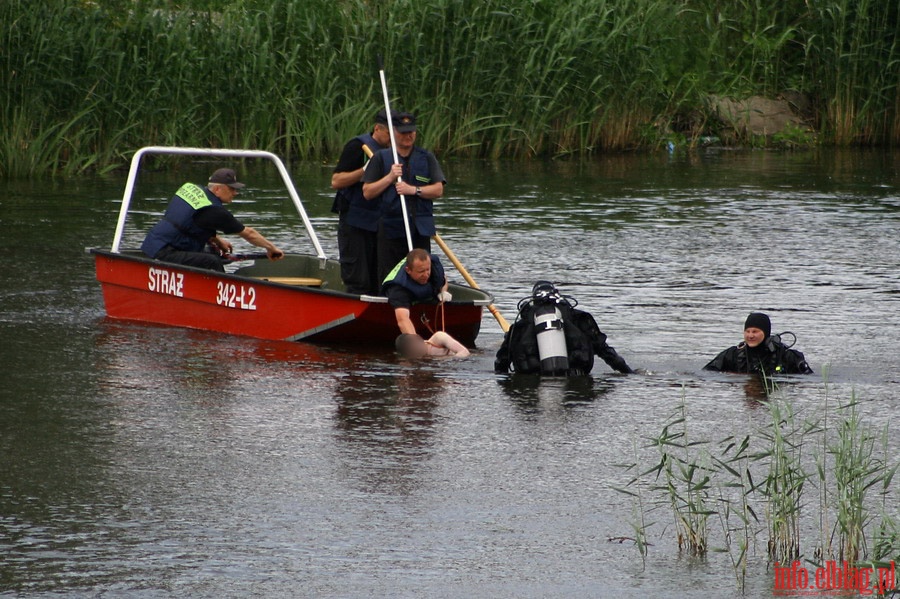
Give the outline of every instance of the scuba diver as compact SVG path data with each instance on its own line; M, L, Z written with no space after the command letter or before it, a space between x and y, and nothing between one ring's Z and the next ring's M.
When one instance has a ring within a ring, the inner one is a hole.
M624 373L634 372L617 352L606 343L607 336L600 331L592 315L576 308L578 302L568 296L562 296L550 281L538 281L533 285L532 296L519 301L517 319L507 332L495 358L494 370L498 373L513 371L519 373L569 376L588 374L592 369L595 355L599 356L614 370Z
M758 311L749 314L744 324L744 341L721 352L705 366L703 370L738 373L759 373L769 376L780 374L812 374L813 372L800 351L791 349L796 341L796 335L789 332L772 335L770 318L765 314ZM787 346L780 337L787 335L793 336L793 341Z

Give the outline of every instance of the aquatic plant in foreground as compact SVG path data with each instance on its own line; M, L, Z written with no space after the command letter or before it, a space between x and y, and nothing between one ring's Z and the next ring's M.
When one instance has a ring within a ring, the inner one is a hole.
M766 401L770 424L741 438L730 436L718 441L688 438L689 415L684 401L663 424L659 435L645 438L647 449L656 449L661 458L654 466L641 468L637 461L623 466L627 472L640 472L615 490L641 500L636 509L649 511L669 509L676 520L675 533L679 550L698 557L712 550L729 554L739 587L743 588L749 550L758 536L765 535L766 557L773 565L793 563L807 555L806 560L821 567L827 562L846 562L856 568L880 569L900 560L900 528L897 521L896 495L891 485L900 463L890 456L888 448L889 431L872 432L858 411L859 402L854 395L847 403L830 406L827 399L821 411L801 417L783 390L775 386ZM803 509L811 506L804 491L812 484L819 489L818 516L815 526L810 527L810 518L803 518ZM644 514L632 517L632 528L640 531L642 558L646 555L650 527ZM710 517L720 522L722 535L718 538L709 527ZM812 527L818 530L808 538L802 535Z

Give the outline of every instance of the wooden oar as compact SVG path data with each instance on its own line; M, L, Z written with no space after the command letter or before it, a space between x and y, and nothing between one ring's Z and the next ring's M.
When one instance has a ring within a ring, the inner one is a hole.
M258 275L254 276L250 276L250 278L288 285L300 286L321 287L323 282L321 278L303 277L277 276Z
M438 245L444 253L450 260L470 286L476 289L480 289L477 284L454 254L439 235L436 234L431 237ZM488 308L499 324L505 334L510 328L509 324L493 304L489 304Z

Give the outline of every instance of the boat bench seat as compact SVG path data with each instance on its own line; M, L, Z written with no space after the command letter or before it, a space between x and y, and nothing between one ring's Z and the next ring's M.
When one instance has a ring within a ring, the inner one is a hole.
M276 283L299 286L321 287L323 282L320 278L302 277L276 276L254 276L253 278Z

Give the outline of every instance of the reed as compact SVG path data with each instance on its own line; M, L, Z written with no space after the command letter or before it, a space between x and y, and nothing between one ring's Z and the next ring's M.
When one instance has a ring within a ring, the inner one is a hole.
M718 444L722 448L718 456L713 457L717 470L717 475L721 474L726 479L718 485L718 503L717 516L723 532L724 546L722 550L727 553L731 561L739 590L743 592L746 578L749 553L755 537L754 527L759 523L759 519L750 502L750 497L755 488L750 467L752 460L750 453L750 435L746 435L739 441L734 437L726 437ZM738 524L732 524L736 518Z
M8 0L0 4L0 33L3 67L0 71L0 167L7 178L56 171L72 173L120 165L124 155L146 144L257 147L291 158L333 160L346 140L368 126L381 101L375 58L383 55L395 105L419 113L422 144L450 157L552 157L659 145L674 137L693 143L702 135L716 133L716 119L707 106L708 94L740 97L794 90L811 96L820 128L832 144L900 142L900 58L898 5L874 0L826 0L814 3L785 3L775 0L682 0L592 0L513 2L506 0L234 0L136 0L40 0Z
M625 485L615 487L615 490L632 498L632 512L629 524L633 533L634 537L616 537L620 542L629 539L633 541L642 559L646 558L650 544L647 538L647 531L655 523L647 521L647 515L643 490L638 483L642 475L640 474L631 478ZM633 451L636 460L628 464L618 464L626 473L635 472L638 467L639 461L637 457L638 450L635 444Z
M897 74L900 70L900 48L896 41L900 36L900 7L895 3L876 0L836 0L823 3L809 3L806 27L808 31L804 46L805 81L811 92L822 99L821 129L838 145L869 144L897 130L899 116L895 109L900 88Z
M717 512L710 508L711 498L711 475L715 472L710 463L708 454L703 447L707 441L692 441L688 438L686 408L683 400L677 411L664 425L660 434L652 438L647 438L648 446L657 448L660 455L660 462L642 474L654 474L655 485L651 488L663 494L674 515L678 547L696 556L705 555L708 549L708 519Z
M849 403L838 408L845 414L838 425L837 436L827 448L833 459L833 471L836 505L836 532L838 539L838 559L853 563L858 561L862 555L868 555L865 531L874 518L868 506L867 494L878 491L882 498L881 505L885 505L886 497L898 465L889 466L890 462L885 460L888 432L886 428L880 435L875 434L865 426L857 409L858 402L852 397ZM882 532L891 528L892 517L889 513L882 511L883 516L877 537L883 544L886 538ZM877 452L879 437L883 449L881 455ZM876 560L885 556L876 554Z
M865 543L863 531L867 516L863 501L865 492L869 485L868 478L874 473L870 468L872 446L872 439L860 431L858 416L851 406L849 416L838 428L838 440L828 449L834 458L834 475L837 492L837 524L840 541L838 559L856 562Z
M811 432L809 425L797 423L792 405L771 397L768 403L771 422L770 428L760 432L766 449L756 454L754 460L763 461L767 466L767 473L760 490L766 501L766 519L768 527L768 554L772 560L788 563L800 556L800 527L803 490L809 477L803 465L803 448L806 435Z
M846 561L856 567L883 568L900 559L900 528L893 482L900 465L890 449L891 430L872 431L863 418L854 394L847 403L834 403L828 396L826 367L826 399L822 408L801 418L783 388L773 387L767 400L769 424L741 437L729 436L715 443L705 438L689 438L690 424L683 395L680 407L663 424L659 434L649 439L648 447L655 448L659 457L651 467L640 467L640 459L624 466L627 472L638 472L617 490L633 498L635 510L669 509L673 515L679 550L702 556L709 550L729 553L739 588L743 588L747 570L747 558L756 537L765 534L768 560L785 563L804 558L818 566L829 560ZM644 539L640 555L645 556L653 524L634 514L631 525ZM816 517L803 510L809 504L807 486L817 486L819 503ZM708 525L711 517L720 523L721 537L715 536ZM764 506L764 519L759 519L756 504Z

